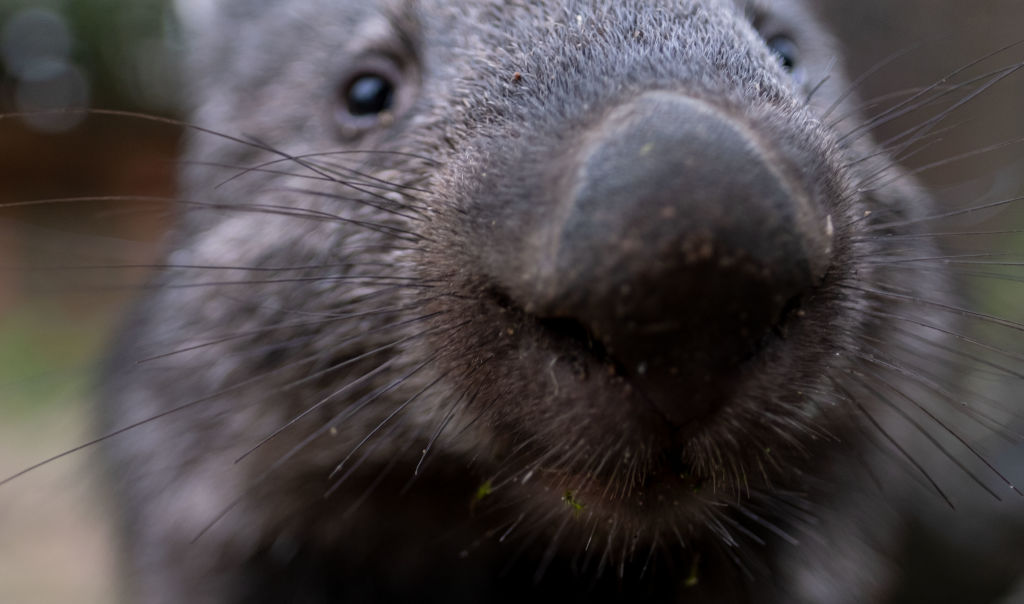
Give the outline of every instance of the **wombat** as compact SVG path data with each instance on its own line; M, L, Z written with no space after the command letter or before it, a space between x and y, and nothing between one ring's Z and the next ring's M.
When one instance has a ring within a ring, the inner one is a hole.
M390 0L198 1L180 1L188 44L192 131L182 173L182 214L168 244L167 262L125 323L103 377L104 424L123 433L104 445L123 518L132 593L139 602L879 602L891 597L897 577L902 505L921 482L943 504L942 471L961 470L986 489L1012 492L1002 475L957 427L986 417L965 377L993 342L964 335L971 320L1013 332L1019 325L967 309L952 277L925 260L943 258L932 229L938 209L892 159L937 129L936 121L884 145L873 142L827 33L801 0L537 1ZM988 368L1006 376L1011 360Z

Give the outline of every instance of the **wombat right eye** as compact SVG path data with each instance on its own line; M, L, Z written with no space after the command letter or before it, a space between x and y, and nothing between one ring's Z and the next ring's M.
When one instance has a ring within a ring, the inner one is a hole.
M358 59L338 81L339 85L335 93L335 121L340 127L341 135L346 138L358 137L374 129L391 125L410 104L414 93L409 70L390 58L374 55Z
M394 101L395 85L383 76L372 74L360 75L352 80L345 92L345 102L349 113L354 116L363 116L379 114L392 108Z

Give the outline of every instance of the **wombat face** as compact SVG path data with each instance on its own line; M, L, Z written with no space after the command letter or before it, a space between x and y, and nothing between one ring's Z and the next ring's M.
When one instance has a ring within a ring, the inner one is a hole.
M122 425L174 409L174 416L141 427L111 453L127 480L139 564L157 577L150 593L178 593L185 577L243 565L284 538L363 569L394 549L404 551L449 526L455 550L476 560L474 585L482 594L503 557L478 544L522 531L531 571L587 554L600 541L599 561L574 566L601 574L608 563L624 571L654 555L678 566L655 584L675 595L702 557L722 564L738 533L762 542L791 541L805 500L825 505L853 483L846 460L858 456L857 427L889 398L880 389L915 394L923 385L906 371L871 377L943 338L927 325L936 304L952 304L945 279L934 273L899 287L871 258L933 253L926 238L888 248L881 234L913 233L930 206L903 179L872 187L891 162L855 128L835 129L828 116L851 102L827 37L798 2L268 2L180 2L192 52L194 123L218 130L192 134L183 194L193 206L183 217L160 288L142 303L110 371L111 414ZM167 572L175 546L198 533L218 547L196 547L180 572ZM149 465L143 451L157 446L173 461L169 472ZM389 573L407 578L444 564L421 560ZM417 492L415 512L399 503L408 482ZM911 313L924 319L892 328L893 316ZM384 540L393 525L407 530L399 545ZM133 357L154 361L120 371ZM786 566L768 552L768 567Z

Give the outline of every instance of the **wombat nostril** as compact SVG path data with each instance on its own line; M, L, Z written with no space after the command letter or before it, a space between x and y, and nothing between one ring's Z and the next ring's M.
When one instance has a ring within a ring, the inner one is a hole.
M794 300L814 287L829 262L830 237L826 214L792 177L785 160L744 123L699 100L666 92L651 92L613 110L586 136L575 157L576 166L544 227L540 246L528 249L538 268L524 305L538 316L578 320L631 375L639 389L675 422L685 422L720 401L737 365L754 353ZM680 388L689 393L685 406L678 403Z

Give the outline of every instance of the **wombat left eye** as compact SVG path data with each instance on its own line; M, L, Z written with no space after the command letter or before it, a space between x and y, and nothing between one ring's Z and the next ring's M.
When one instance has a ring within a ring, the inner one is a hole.
M792 73L797 67L799 56L799 50L795 42L790 38L784 35L778 35L768 39L767 44L769 48L778 58L783 68Z

